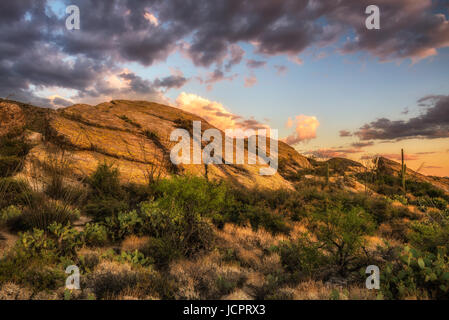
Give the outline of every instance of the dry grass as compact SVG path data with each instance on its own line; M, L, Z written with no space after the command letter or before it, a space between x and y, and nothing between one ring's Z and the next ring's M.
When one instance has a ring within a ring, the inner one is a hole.
M131 252L135 252L133 251L138 250L140 251L144 248L147 243L149 239L149 237L140 237L133 235L130 236L124 239L121 245L121 249L124 251Z
M216 251L194 260L182 260L172 264L170 267L170 274L175 278L179 288L175 298L182 299L217 299L232 292L235 288L240 287L246 281L247 275L247 271L238 266L226 264L222 259L220 254Z
M372 300L376 298L377 291L369 290L363 287L359 287L351 286L347 287L333 286L327 283L324 283L320 281L311 281L300 282L295 288L285 288L281 289L291 293L292 300L327 300L331 299L350 300Z

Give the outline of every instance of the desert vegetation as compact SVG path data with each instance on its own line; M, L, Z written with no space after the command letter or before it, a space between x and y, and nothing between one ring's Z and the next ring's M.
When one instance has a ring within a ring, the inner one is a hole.
M278 176L258 184L249 167L224 168L225 176L212 175L216 167L208 171L168 165L167 155L170 148L165 127L148 127L144 121L138 123L123 115L126 108L135 105L125 101L112 103L100 113L106 122L100 126L89 112L67 118L66 111L51 115L31 110L25 127L10 131L0 137L0 299L448 299L449 285L449 194L429 177L424 177L406 168L406 163L397 164L381 157L361 163L341 158L326 160L306 159L282 143ZM190 128L192 121L175 114L167 120L168 113L157 117L168 128ZM80 269L80 290L65 289L66 268L73 265ZM365 284L369 264L380 268L380 290L368 290ZM145 104L141 117L147 116L148 110L156 113L158 109ZM129 174L141 170L142 180L128 179ZM99 142L99 148L92 149L90 138ZM80 132L68 132L74 126L80 128ZM263 185L278 178L278 184Z
M410 299L448 299L449 277L449 215L447 194L431 185L406 179L407 192L403 192L404 180L399 176L386 175L379 168L366 179L366 172L341 178L338 163L324 164L317 162L314 167L291 178L295 189L267 190L240 186L221 180L208 180L202 177L174 175L168 179L148 180L148 184L121 183L119 170L111 163L99 163L95 171L76 184L68 182L64 174L70 170L69 154L55 151L54 157L39 165L49 173L47 183L41 188L35 188L31 182L11 177L21 169L21 159L30 149L20 135L6 137L1 149L3 170L0 182L0 222L2 230L12 241L2 245L0 264L0 297L10 299L18 298L49 299ZM365 289L365 267L373 264L379 266L381 273L381 290ZM70 265L79 266L81 273L81 290L65 290L65 268ZM367 183L372 193L348 191L345 184L358 182ZM305 178L310 172L315 174L313 179Z

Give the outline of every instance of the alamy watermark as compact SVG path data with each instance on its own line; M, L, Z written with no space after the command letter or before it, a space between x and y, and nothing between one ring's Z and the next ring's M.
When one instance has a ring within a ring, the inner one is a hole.
M374 30L372 29L379 30L380 28L380 10L378 6L375 5L371 5L366 8L365 13L370 15L366 18L365 23L365 25L368 30Z
M78 6L74 5L71 5L66 8L66 13L70 15L66 18L66 26L67 30L79 30L80 28L80 10Z
M376 5L368 5L365 10L365 14L369 15L365 21L365 25L368 30L380 30L380 8ZM67 30L80 30L80 10L78 6L74 5L70 5L66 8L66 12L69 16L66 19L66 26Z
M66 268L65 273L69 275L66 280L66 289L73 290L80 290L80 272L79 268L75 265L71 265Z
M229 129L225 130L225 146L224 151L225 155L223 160L223 138L221 132L217 129L207 129L202 134L201 125L201 121L193 121L192 138L188 130L179 128L174 130L170 136L170 141L178 143L171 149L170 158L173 164L177 165L182 164L245 164L245 157L248 164L253 165L258 164L263 166L259 171L259 175L273 175L277 172L278 166L278 131L275 129L260 129L256 130L250 129ZM267 154L267 138L269 142L269 154ZM205 146L202 150L202 142L210 142Z
M377 290L380 289L380 270L378 266L374 265L371 265L366 268L365 273L369 275L366 280L366 288L370 290L375 289Z

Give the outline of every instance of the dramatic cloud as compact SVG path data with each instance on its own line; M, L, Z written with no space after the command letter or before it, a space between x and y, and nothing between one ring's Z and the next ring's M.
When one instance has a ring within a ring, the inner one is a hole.
M418 101L421 105L425 105L425 110L421 115L407 120L397 120L393 121L386 118L382 118L361 127L355 134L362 140L389 140L400 139L423 138L429 139L440 138L449 138L449 96L427 96Z
M394 1L388 0L381 0L376 2L381 12L381 32L370 32L364 25L364 18L356 13L373 3L368 0L350 0L341 5L329 15L339 21L347 21L355 30L356 36L347 42L342 49L345 54L365 50L384 61L395 59L411 58L414 62L437 54L437 49L449 46L449 24L444 14L436 13L438 6L438 1L426 0L398 0Z
M295 127L295 132L287 137L283 141L290 145L294 145L300 142L307 141L316 138L316 131L320 124L316 117L303 115L297 115L293 121L290 117L287 122L287 128Z
M347 0L343 1L311 0L198 0L194 1L172 0L113 1L109 0L22 0L20 1L0 1L0 96L13 95L17 99L43 103L52 103L48 99L37 97L35 92L56 87L77 91L76 95L70 99L93 99L114 94L116 89L107 78L119 77L125 63L134 63L146 67L165 60L178 50L196 66L206 67L213 75L203 82L210 88L214 82L233 77L228 74L233 66L239 64L244 56L244 46L253 45L255 53L265 56L284 55L291 60L301 64L300 54L310 47L336 47L343 53L366 52L382 60L409 59L416 61L437 54L438 49L449 46L449 24L439 1L423 0L379 0L375 3L381 8L381 31L375 32L366 29L364 23L366 17L365 8L372 3L368 0ZM65 14L56 14L53 9L76 4L81 11L81 29L69 31L65 28ZM154 86L154 79L122 79L133 82L130 88L142 95L144 88ZM257 63L249 63L253 67L262 66ZM279 67L278 72L283 73L286 69ZM175 83L181 84L184 80L176 79ZM341 45L341 39L348 39ZM167 83L166 89L173 86Z
M197 115L203 118L212 125L222 130L238 128L245 129L269 129L269 126L261 123L254 119L244 119L240 116L232 113L225 108L221 103L209 100L194 94L182 92L176 100L176 106L179 108Z

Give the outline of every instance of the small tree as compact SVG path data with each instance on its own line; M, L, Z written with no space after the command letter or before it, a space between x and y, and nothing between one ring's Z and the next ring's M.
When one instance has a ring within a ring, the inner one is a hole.
M350 268L350 264L356 260L358 255L365 244L364 236L371 233L374 227L372 221L362 208L353 208L348 212L338 209L331 210L323 214L316 214L311 221L311 230L313 230L321 248L327 251L330 255L331 262L336 265L340 274L344 275Z

